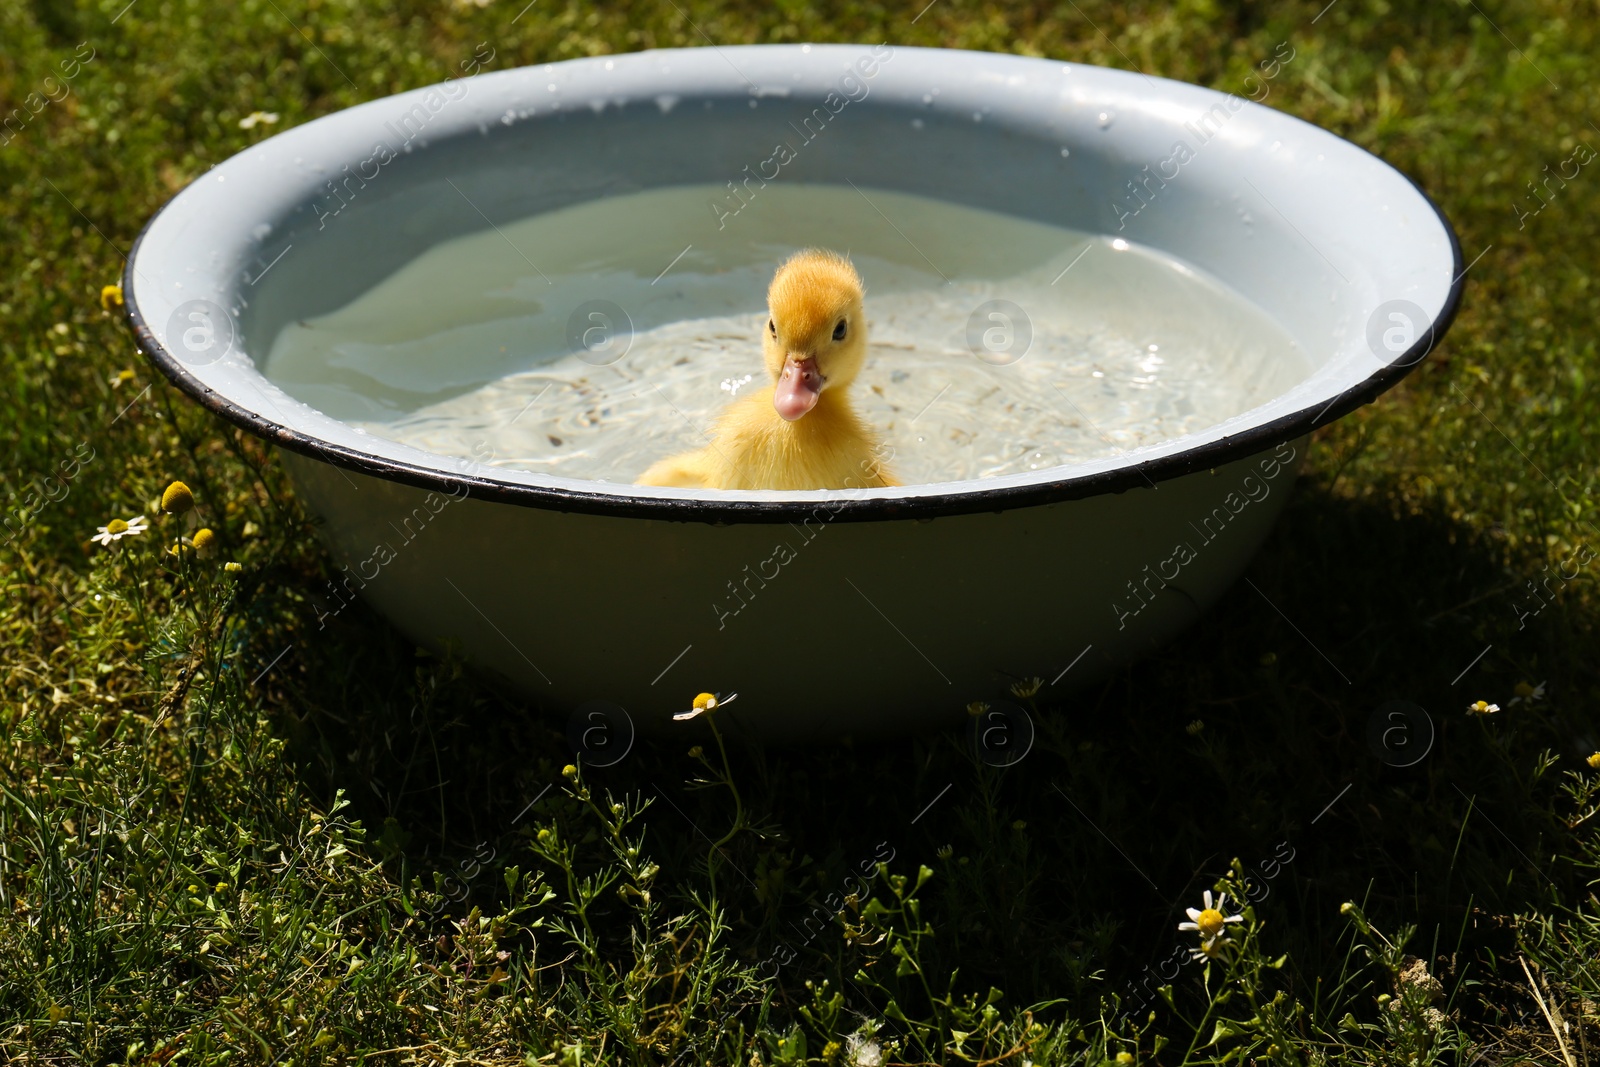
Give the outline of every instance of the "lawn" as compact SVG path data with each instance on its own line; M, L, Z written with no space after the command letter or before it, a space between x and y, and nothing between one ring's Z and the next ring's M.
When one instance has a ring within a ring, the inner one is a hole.
M1599 11L1592 0L1238 0L760 4L674 0L625 6L514 0L0 0L0 353L5 523L0 775L0 1055L14 1063L1077 1064L1584 1064L1600 1050L1600 817L1595 494L1600 259ZM1317 434L1283 520L1243 582L1183 639L1093 690L1024 696L1039 730L1032 752L1009 769L978 761L964 732L774 750L642 738L617 766L570 770L563 715L506 698L457 664L416 649L360 604L317 631L311 599L335 574L271 449L201 412L140 360L116 307L100 297L147 217L208 167L276 131L381 95L436 82L486 46L492 69L649 47L801 40L956 46L1132 68L1233 91L1285 41L1294 49L1265 102L1349 137L1415 177L1455 223L1469 267L1463 310L1444 344L1396 390ZM1177 929L1207 890L1248 906L1205 960L1191 959L1201 934ZM96 528L143 514L150 528L103 546Z

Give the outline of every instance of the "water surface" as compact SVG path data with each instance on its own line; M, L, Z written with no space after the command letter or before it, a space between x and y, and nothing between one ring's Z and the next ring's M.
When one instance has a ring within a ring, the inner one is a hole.
M1218 280L1161 252L1117 240L883 189L771 183L742 207L726 187L685 186L615 197L492 227L432 248L340 310L286 327L271 349L265 373L289 393L367 432L452 457L485 458L493 465L628 483L659 457L705 444L707 428L733 396L764 384L760 345L766 287L777 264L800 246L821 246L849 254L866 282L870 359L852 391L859 409L893 449L892 470L906 483L949 481L1028 471L1100 457L1205 428L1266 402L1308 374L1309 362L1275 321Z

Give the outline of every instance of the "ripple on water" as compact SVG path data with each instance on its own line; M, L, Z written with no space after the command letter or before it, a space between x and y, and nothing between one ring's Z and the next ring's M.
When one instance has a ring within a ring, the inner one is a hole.
M1204 429L1271 399L1305 376L1309 364L1284 332L1258 308L1194 267L1138 245L882 190L870 191L773 183L719 229L706 224L718 187L682 187L596 201L440 244L340 310L283 329L267 362L267 376L289 393L369 432L450 457L491 457L495 466L626 483L663 456L705 444L705 432L726 405L768 385L760 350L764 289L777 261L805 243L849 250L867 285L869 360L851 392L859 410L894 449L893 471L908 484L1022 473L1097 458ZM596 298L625 309L626 354L601 367L570 352L567 317ZM512 251L538 248L541 275Z

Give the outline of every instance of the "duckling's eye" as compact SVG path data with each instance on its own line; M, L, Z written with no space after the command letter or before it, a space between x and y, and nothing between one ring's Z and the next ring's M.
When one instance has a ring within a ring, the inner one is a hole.
M833 332L832 336L835 341L839 341L845 339L847 327L846 320L840 320L837 324Z
M776 332L775 321L769 319L768 327L771 334L776 339Z

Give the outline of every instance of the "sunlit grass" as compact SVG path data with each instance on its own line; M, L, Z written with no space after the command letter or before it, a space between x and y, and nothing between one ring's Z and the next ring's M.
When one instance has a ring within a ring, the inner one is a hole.
M1502 8L1481 3L995 4L684 4L248 2L28 3L0 2L0 338L5 489L0 723L0 1047L15 1062L170 1063L1108 1063L1590 1063L1596 1039L1597 718L1593 397L1600 170L1542 184L1581 145L1600 148L1594 11L1566 0ZM269 449L202 414L144 366L103 290L145 219L206 167L279 130L377 96L437 81L487 43L496 67L705 41L859 40L990 49L1141 69L1233 91L1289 42L1266 102L1351 137L1416 177L1456 224L1470 268L1465 308L1443 347L1399 388L1320 434L1280 528L1241 585L1193 633L1100 688L1024 694L1040 732L1031 754L1009 770L976 761L962 733L758 753L689 722L680 740L641 740L618 766L569 772L562 717L508 700L450 662L418 651L359 604L318 629L313 601L333 572ZM1426 759L1400 769L1368 744L1373 712L1395 698L1426 707L1437 734ZM1203 932L1177 929L1208 888L1248 907L1198 961ZM181 479L193 507L165 492Z

